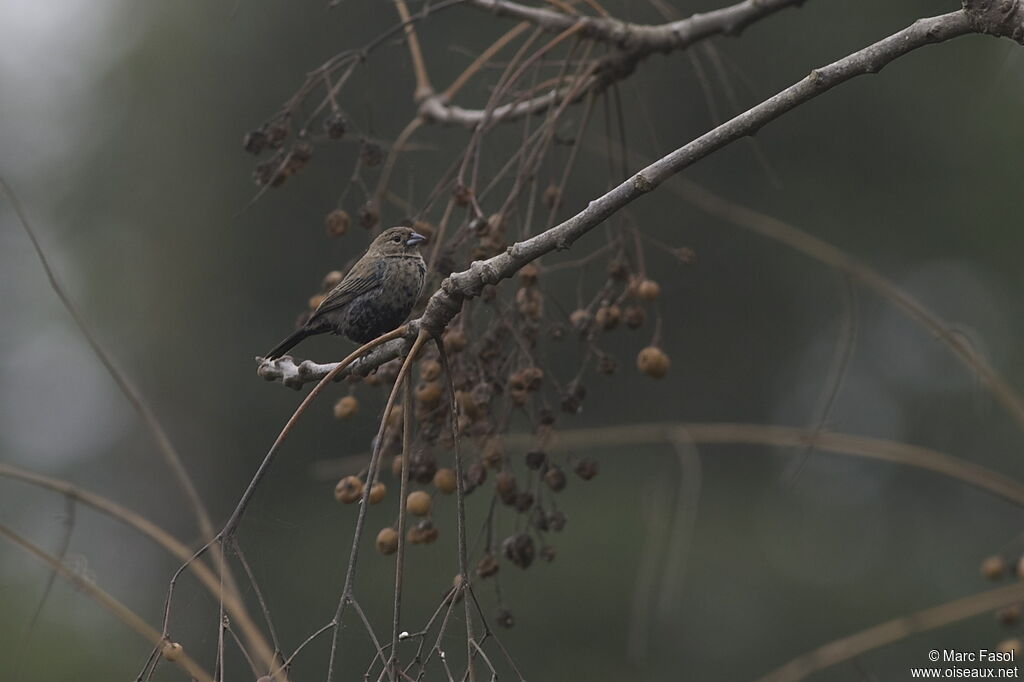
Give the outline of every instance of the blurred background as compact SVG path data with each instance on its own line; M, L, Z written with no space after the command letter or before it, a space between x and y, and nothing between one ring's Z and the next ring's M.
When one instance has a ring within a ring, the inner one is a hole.
M133 3L125 0L0 1L0 172L18 194L57 273L103 346L149 400L179 450L217 524L225 519L301 394L257 378L253 358L284 337L323 276L366 248L362 229L329 241L322 225L348 181L356 143L319 148L304 173L249 205L257 191L241 138L276 112L312 69L343 49L357 47L396 22L392 3L346 0L329 10L324 2ZM501 637L528 679L752 679L823 643L887 620L990 588L977 571L984 556L1021 554L1022 509L1003 498L931 472L867 459L815 452L798 465L802 449L741 445L647 444L576 448L600 461L601 474L586 486L574 479L559 500L569 519L554 563L502 568L502 593L517 622ZM884 275L935 312L1012 386L1024 390L1024 235L1020 215L1024 49L1010 41L971 36L913 52L876 75L847 83L761 130L754 145L736 144L685 171L686 179L826 240ZM632 206L630 215L647 235L698 254L692 266L651 248L647 272L661 283L662 345L673 361L669 376L657 383L632 368L651 331L622 331L607 343L623 370L610 378L589 372L583 413L559 416L558 429L670 422L732 422L814 427L845 318L844 284L834 271L790 248L701 212L665 187ZM107 495L194 545L199 532L151 437L55 296L8 202L0 203L0 459ZM928 447L1022 480L1022 428L941 342L869 290L855 295L855 345L825 425L828 429ZM727 85L704 65L717 103L710 107L688 53L650 57L622 87L631 148L648 161L700 135L730 110L727 86L745 109L828 63L926 16L956 9L960 3L815 0L760 21L739 37L712 40L730 78ZM314 406L290 438L244 520L241 539L287 650L332 617L356 509L337 505L323 463L367 451L384 396L363 390L360 418L342 424L330 416L340 386ZM134 679L150 647L80 592L59 580L30 632L48 571L8 543L0 553L0 665L26 681ZM115 521L79 507L65 562L157 626L175 559ZM407 49L396 41L377 50L345 89L346 106L358 128L388 144L415 113ZM884 647L818 674L821 680L900 679L933 648L990 648L1014 633L988 614ZM512 23L458 6L430 19L419 28L434 84L444 86ZM56 553L66 530L67 506L59 495L0 478L0 522ZM444 499L436 513L452 520L438 543L409 550L408 622L423 623L454 575L454 500ZM421 202L466 139L463 129L426 130L393 183ZM190 580L178 593L171 628L199 660L211 662L217 639L216 604ZM357 588L372 622L386 632L390 620L391 560L366 551ZM608 161L585 150L565 196L566 211L577 210L606 189ZM362 679L368 652L354 625L340 670L340 680ZM324 676L327 644L318 641L296 665L295 680ZM342 357L348 342L322 338L305 343L300 354L323 362ZM621 19L657 23L664 20L647 2L606 3ZM460 104L480 107L488 94L483 80L460 94ZM681 16L720 4L674 0ZM470 498L470 524L486 513L486 498ZM392 510L373 508L369 528L389 524ZM181 679L181 672L163 665L155 679ZM493 589L481 587L484 610L494 611ZM569 286L560 305L571 310L576 293ZM383 222L405 217L389 205ZM240 663L228 677L248 679Z

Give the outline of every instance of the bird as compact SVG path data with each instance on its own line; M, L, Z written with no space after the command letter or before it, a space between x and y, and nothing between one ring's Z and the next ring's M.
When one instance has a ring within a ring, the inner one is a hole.
M426 278L426 264L418 248L427 239L410 227L397 226L386 229L373 240L364 255L355 263L342 280L326 296L303 325L280 343L265 356L263 360L273 360L280 357L307 337L328 332L344 336L357 343L364 344L396 328L404 322L420 297Z

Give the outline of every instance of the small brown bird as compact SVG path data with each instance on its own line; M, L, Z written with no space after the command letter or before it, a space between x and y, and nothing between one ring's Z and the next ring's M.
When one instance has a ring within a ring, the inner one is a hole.
M375 238L364 255L354 264L342 281L331 290L305 323L266 355L267 360L278 358L307 337L328 332L344 336L357 343L364 344L396 328L405 321L419 297L425 281L426 265L417 248L427 239L409 227L399 226L387 229Z

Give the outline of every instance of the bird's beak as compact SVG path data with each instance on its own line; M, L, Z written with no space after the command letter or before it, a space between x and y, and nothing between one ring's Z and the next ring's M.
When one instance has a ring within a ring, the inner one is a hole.
M426 241L426 237L418 233L413 232L406 242L405 241L406 245L411 247L422 243Z

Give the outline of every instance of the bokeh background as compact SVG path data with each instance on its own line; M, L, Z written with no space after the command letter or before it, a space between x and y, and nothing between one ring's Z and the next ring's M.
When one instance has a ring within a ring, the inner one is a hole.
M154 406L217 520L225 518L300 395L256 377L253 357L282 338L322 277L366 246L361 230L328 242L322 226L347 181L355 142L320 150L305 172L246 208L256 191L241 136L273 114L312 69L340 50L360 45L396 21L390 2L346 0L330 11L323 2L132 3L126 0L0 1L0 172L17 191L58 274L99 339ZM990 553L1020 554L1021 509L958 481L892 464L814 452L793 478L794 450L744 446L703 446L680 454L668 444L587 448L601 462L601 475L587 486L573 480L560 501L569 517L554 563L502 570L502 590L517 622L502 638L530 680L751 679L824 642L904 614L987 589L977 566ZM1024 390L1024 234L1020 217L1024 50L1010 41L972 36L914 52L876 75L848 83L766 127L753 145L736 144L686 171L687 178L828 241L881 272L943 317L1014 386ZM612 377L588 375L584 413L560 418L559 428L681 421L812 425L843 320L843 284L833 271L791 249L703 214L663 188L630 209L645 233L699 255L693 267L651 249L647 269L662 283L663 345L674 363L669 377L656 383L632 370L633 356L650 338L623 330L610 344L624 370ZM191 544L199 538L192 517L148 433L60 305L8 203L0 206L0 459L74 482L137 510ZM877 296L862 290L857 295L856 344L827 428L927 446L1019 479L1024 477L1021 429L946 348ZM286 446L243 523L242 539L287 647L293 647L334 612L355 511L336 505L322 463L367 450L383 397L367 391L360 419L343 424L331 418L329 398L308 414ZM134 679L150 647L82 594L58 581L30 635L25 633L48 579L46 570L9 544L0 553L0 665L26 681ZM815 0L757 23L740 38L713 41L746 108L822 65L956 3ZM175 560L115 522L81 507L76 515L67 562L156 625ZM688 54L647 59L624 87L631 146L648 160L686 142L715 123ZM390 141L413 114L411 69L402 44L376 51L344 94L359 129ZM821 680L903 679L931 648L993 646L1010 634L987 615L896 643L819 674ZM436 16L419 29L435 84L445 84L511 23L466 7ZM0 479L0 520L53 552L61 540L67 510L60 496ZM410 623L427 614L454 574L453 524L437 544L411 549L408 601ZM395 182L421 201L464 140L463 130L430 131ZM216 643L216 608L194 584L182 586L171 627L190 650L210 662ZM366 552L359 590L375 624L389 623L390 561ZM607 184L607 161L585 151L565 198L568 209L581 207ZM296 669L296 680L324 676L326 648L314 645ZM354 636L340 679L360 679L367 659L365 644ZM305 343L303 354L328 361L349 347L336 338ZM661 21L646 2L608 3L627 20ZM682 15L715 7L717 2L672 1ZM464 103L480 105L487 93L482 84L463 92ZM722 81L711 75L719 110L729 112ZM389 510L373 509L370 528L390 523ZM471 522L484 512L484 500L471 498ZM484 607L494 609L493 593L483 587ZM181 678L164 665L156 679ZM454 520L454 500L438 510ZM239 663L228 677L248 679Z

